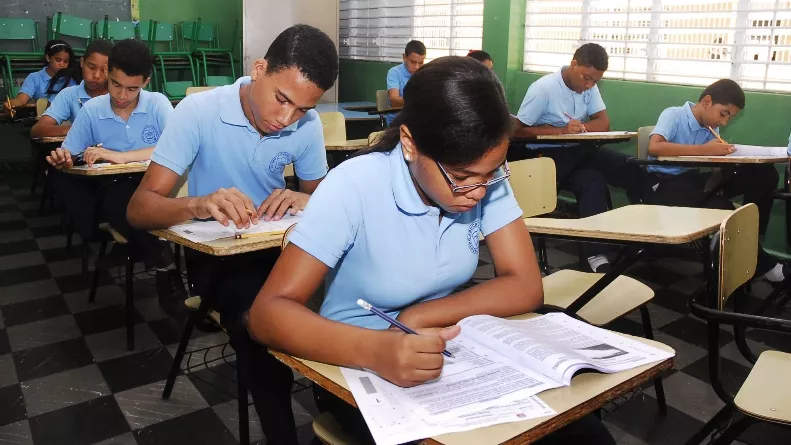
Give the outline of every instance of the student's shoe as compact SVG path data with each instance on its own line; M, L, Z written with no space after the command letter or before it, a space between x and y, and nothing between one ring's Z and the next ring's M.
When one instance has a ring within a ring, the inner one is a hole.
M157 271L155 276L157 294L159 303L164 312L170 316L177 319L183 319L189 314L189 310L185 307L184 302L187 296L180 272L174 269L163 271Z

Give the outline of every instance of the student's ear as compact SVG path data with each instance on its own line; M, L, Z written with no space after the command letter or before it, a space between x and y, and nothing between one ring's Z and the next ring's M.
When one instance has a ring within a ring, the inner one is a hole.
M83 67L84 61L84 57L80 57L79 62L81 70Z
M402 53L402 60L403 62L407 62L407 55L406 53Z
M709 108L712 104L712 99L710 95L705 95L700 101L700 103L704 109Z
M141 87L141 89L145 89L148 85L150 81L150 76L147 78L146 79Z
M418 154L411 133L406 125L402 124L399 128L400 134L400 139L404 158L408 163L416 159Z
M572 68L576 68L579 64L574 58L570 63L569 67Z
M254 61L253 64L250 75L252 81L255 81L258 77L263 75L266 71L267 65L267 61L263 58L259 58Z

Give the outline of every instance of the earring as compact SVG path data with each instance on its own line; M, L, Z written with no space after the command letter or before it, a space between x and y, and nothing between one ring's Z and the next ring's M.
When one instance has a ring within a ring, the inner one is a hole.
M407 162L411 162L411 156L405 154L404 157L405 161Z

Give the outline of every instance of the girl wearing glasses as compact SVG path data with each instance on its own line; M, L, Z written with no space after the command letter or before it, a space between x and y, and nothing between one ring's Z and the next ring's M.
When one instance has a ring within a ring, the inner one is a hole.
M541 278L531 240L507 179L509 173L505 160L512 126L502 86L490 69L472 58L450 56L437 59L416 72L404 89L405 106L375 145L366 152L333 169L312 196L298 225L250 310L246 324L255 340L299 357L344 366L370 369L397 385L415 386L440 376L446 342L460 333L454 324L469 315L484 314L505 317L538 310L543 301ZM373 443L360 413L321 388L313 387L319 409L333 411L346 430L361 441ZM479 262L479 234L483 234L494 264L497 278L456 293L451 292L471 278ZM421 334L412 336L389 328L388 323L355 304L362 298ZM318 315L304 306L326 278L326 295Z

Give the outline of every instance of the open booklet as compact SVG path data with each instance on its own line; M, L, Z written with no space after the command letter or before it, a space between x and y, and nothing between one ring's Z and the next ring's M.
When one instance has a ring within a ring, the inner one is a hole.
M231 223L226 227L215 220L194 222L179 225L168 228L180 236L193 242L200 243L212 241L225 238L234 238L238 235L273 234L285 232L290 226L297 223L301 217L301 211L294 215L285 214L280 220L275 221L273 220L269 221L259 220L259 223L254 225L246 229L237 229L235 225Z
M455 357L446 359L440 378L411 388L402 388L386 381L371 373L372 378L402 403L429 421L454 418L492 407L524 399L546 390L570 384L573 374L585 368L607 373L622 371L670 358L674 354L612 332L592 326L561 313L553 313L524 320L507 320L485 315L468 317L458 323L462 327L461 335L448 343L448 349Z

